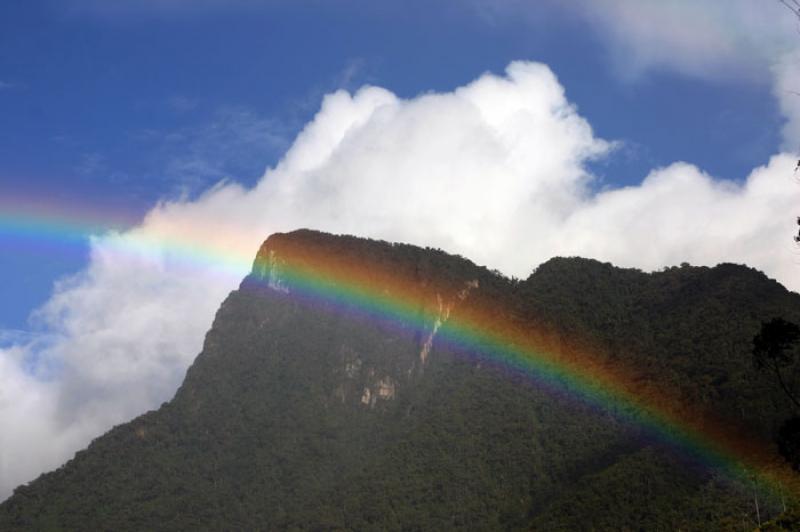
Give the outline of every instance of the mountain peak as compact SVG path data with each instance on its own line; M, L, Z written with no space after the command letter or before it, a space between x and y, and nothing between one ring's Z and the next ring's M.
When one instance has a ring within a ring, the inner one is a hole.
M221 306L201 351L172 401L101 436L66 465L22 487L0 507L0 529L304 529L579 528L589 521L598 528L709 529L708 520L736 518L752 496L750 484L741 489L736 479L716 480L721 473L693 461L624 413L625 403L588 402L589 394L568 385L593 374L585 368L628 368L638 391L664 386L691 405L693 417L708 414L743 425L766 444L787 412L763 375L752 372L751 340L761 321L777 315L800 319L799 297L743 267L680 268L649 274L584 259L556 258L542 265L524 282L513 281L444 251L307 230L271 235L261 247L249 275ZM514 345L546 330L553 341L539 351L515 351ZM761 493L764 513L776 512L780 502ZM559 378L540 375L554 367Z

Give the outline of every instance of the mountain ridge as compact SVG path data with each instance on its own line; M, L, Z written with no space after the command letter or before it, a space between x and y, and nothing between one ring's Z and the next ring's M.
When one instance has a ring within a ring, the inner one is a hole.
M732 483L694 466L610 413L539 388L520 374L471 355L463 346L441 344L435 323L446 315L460 317L485 304L502 309L508 319L590 346L616 362L643 367L642 375L676 386L682 394L724 417L736 420L767 441L786 412L764 378L749 367L749 340L762 322L777 312L789 319L800 319L800 298L751 268L729 265L707 268L683 266L649 274L587 259L557 258L540 265L525 281L509 279L444 251L305 230L271 236L261 247L249 275L221 306L202 349L173 400L103 435L59 469L21 487L0 508L0 525L47 529L116 528L359 528L513 528L579 526L589 518L599 529L639 526L702 528L708 515L721 528L749 498ZM354 299L307 297L292 288L283 259L294 257L297 272L324 259L326 269L342 274L357 270L364 285L404 292L420 327L360 311ZM628 508L617 508L609 496L635 501L643 492L653 495ZM615 512L592 518L593 509L614 506Z

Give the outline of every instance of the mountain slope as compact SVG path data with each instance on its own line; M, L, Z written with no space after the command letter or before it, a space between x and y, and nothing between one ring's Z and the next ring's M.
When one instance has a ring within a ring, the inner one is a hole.
M474 354L474 346L445 341L439 328L487 309L514 327L555 338L637 372L639 379L672 389L703 410L736 423L766 442L789 412L768 377L751 369L751 339L763 321L778 315L800 322L800 298L753 270L732 264L709 268L678 267L650 275L584 259L552 259L523 281L513 281L441 251L306 231L271 236L261 248L252 272L221 306L203 348L172 401L100 437L66 465L20 488L0 508L0 529L62 530L211 529L591 529L722 529L752 517L751 492L609 412L553 390L500 362ZM313 273L322 270L357 276L372 296L320 284ZM404 303L395 315L380 312L384 301ZM762 500L762 514L776 514L778 501Z

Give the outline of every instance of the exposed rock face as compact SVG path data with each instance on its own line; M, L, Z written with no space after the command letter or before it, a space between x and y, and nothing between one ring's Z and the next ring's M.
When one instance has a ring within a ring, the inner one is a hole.
M306 231L271 236L261 247L251 273L221 306L203 348L172 401L100 437L65 466L20 488L0 508L0 530L379 529L635 529L725 529L729 517L739 523L751 497L656 443L648 435L605 412L540 387L523 375L441 338L448 325L485 310L522 330L545 331L558 343L590 347L613 363L640 368L641 380L665 382L689 401L741 422L767 439L786 413L780 406L780 393L767 392L770 380L751 371L750 342L761 321L779 315L800 322L800 299L755 271L742 267L678 268L651 275L582 259L552 259L524 281L511 280L441 251ZM761 501L762 516L777 508L766 498Z
M270 250L268 258L266 262L266 271L264 271L264 267L256 265L255 270L262 270L256 274L266 279L268 287L279 292L289 293L289 290L286 284L281 278L281 263L276 255L274 250Z
M398 387L424 370L439 330L447 321L455 308L466 305L472 292L480 287L480 280L463 277L470 270L476 270L475 266L461 258L451 257L437 251L429 250L424 254L417 254L414 247L381 243L348 237L333 238L319 233L302 231L286 235L275 235L266 241L257 255L251 275L242 286L265 297L292 293L285 275L299 275L300 291L304 283L314 284L324 277L326 271L343 282L352 281L355 286L361 283L370 286L370 290L389 300L394 297L416 308L401 326L409 328L417 345L418 358L410 358L406 352L398 353L391 362L392 372L387 372L385 354L362 354L346 343L339 347L343 362L345 380L337 385L331 394L345 404L355 396L362 405L373 408L381 402L395 399ZM306 293L306 304L316 308L330 306L331 302L312 293ZM409 260L397 260L405 253L409 254ZM337 305L348 307L346 298ZM463 270L460 275L453 275L457 270Z

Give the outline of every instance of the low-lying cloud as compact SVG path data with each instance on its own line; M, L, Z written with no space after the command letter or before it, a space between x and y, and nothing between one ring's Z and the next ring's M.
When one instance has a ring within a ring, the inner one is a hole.
M92 241L90 263L83 273L59 283L51 300L36 315L49 335L46 344L22 343L0 349L0 498L9 495L14 486L58 465L105 430L169 399L198 351L219 303L244 275L261 241L272 232L308 227L443 248L520 278L554 255L581 255L648 270L683 262L712 265L724 261L752 264L797 291L800 260L791 238L800 188L793 180L793 157L779 153L739 185L716 178L685 162L654 170L637 186L594 192L588 161L613 156L614 144L599 138L566 98L563 88L546 65L516 61L503 76L487 74L449 93L427 93L406 101L379 87L365 87L352 94L341 90L326 96L317 115L300 133L281 161L250 190L233 183L217 185L194 201L162 203L154 208L139 227L124 233L97 237Z

